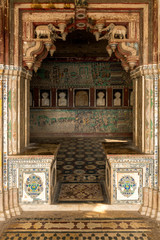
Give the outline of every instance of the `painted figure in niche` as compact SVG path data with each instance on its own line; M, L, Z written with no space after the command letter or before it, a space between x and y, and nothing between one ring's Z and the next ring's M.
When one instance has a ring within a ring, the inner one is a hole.
M121 106L121 93L117 91L114 95L115 96L114 101L114 106Z
M69 73L68 68L64 68L64 69L61 76L62 76L61 79L61 85L62 83L66 85L68 83L69 77Z
M49 93L47 92L43 92L42 95L42 106L49 106L50 104Z
M58 106L67 106L66 92L65 94L65 92L61 92L59 93Z
M79 72L79 76L80 74L81 79L88 79L88 68L86 67L80 67Z
M83 90L85 91L79 90L81 91L77 91L75 95L75 105L76 107L79 106L83 106L81 107L85 106L88 106L89 104L89 100L88 91Z
M96 101L97 106L105 106L105 96L104 92L101 91L100 93L99 91L97 95L98 97Z
M130 97L129 102L130 100L130 106L133 106L133 91L130 92Z

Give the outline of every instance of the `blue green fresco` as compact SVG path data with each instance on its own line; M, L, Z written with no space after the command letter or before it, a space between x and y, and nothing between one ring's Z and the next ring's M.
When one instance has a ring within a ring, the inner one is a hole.
M66 110L60 109L62 110L47 109L42 111L38 109L31 109L31 133L40 133L44 132L55 133L109 133L132 133L132 109L106 109L102 110L98 109L96 110L88 109L72 109Z
M121 66L119 62L112 63L108 62L48 62L44 62L36 74L35 72L33 76L33 81L31 81L31 86L43 86L62 87L102 87L116 85L124 85L130 87L132 86L132 82L130 79L129 74L124 71Z

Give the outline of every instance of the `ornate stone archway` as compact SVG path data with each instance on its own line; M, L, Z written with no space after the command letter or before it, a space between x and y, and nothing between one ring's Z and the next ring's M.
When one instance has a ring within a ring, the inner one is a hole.
M15 179L12 179L14 170L11 157L7 156L14 154L19 154L29 142L29 90L31 75L31 70L38 70L42 61L47 55L49 50L52 55L56 49L55 39L60 38L65 39L68 32L77 29L87 29L95 35L97 41L105 38L109 41L106 49L109 55L114 51L116 56L120 59L125 70L131 69L131 76L134 80L135 105L134 112L134 141L141 151L148 154L153 154L152 158L153 162L149 168L151 183L146 178L142 187L145 187L145 193L147 197L150 190L151 199L154 192L154 205L149 206L149 202L144 203L145 213L150 207L153 217L157 208L157 202L158 178L158 157L157 126L158 116L157 93L158 71L158 65L152 61L151 51L149 47L152 42L148 31L151 26L149 20L150 9L148 3L134 4L88 4L88 6L76 6L72 3L68 4L42 4L34 5L29 3L23 4L14 4L14 13L9 17L13 20L10 27L11 31L10 41L15 43L11 47L10 62L2 61L0 66L1 70L1 82L3 98L3 109L1 108L3 115L1 123L3 124L3 145L2 149L1 162L3 157L3 177L1 171L1 179L3 179L3 183L0 188L1 192L1 218L8 217L15 214L19 214L18 201L17 195L19 186ZM146 163L140 163L139 168L143 168ZM48 27L49 23L51 28L52 32ZM10 169L8 166L10 161Z

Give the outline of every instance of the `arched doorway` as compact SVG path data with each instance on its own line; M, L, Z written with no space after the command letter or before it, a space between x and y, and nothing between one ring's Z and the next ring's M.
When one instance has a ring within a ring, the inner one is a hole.
M110 57L106 50L108 40L96 41L95 36L91 33L84 30L77 30L68 34L65 41L59 40L56 41L56 51L53 56L48 55L36 73L33 73L31 84L31 138L36 138L41 137L43 132L43 137L74 136L98 136L121 137L132 137L132 123L133 119L132 114L133 97L132 99L133 87L129 72L128 73L122 68L121 63L113 53Z
M55 21L59 20L59 13L61 13L61 19L66 20L66 11L69 16L68 19L76 14L73 4L71 4L69 9L63 8L61 4L58 10L53 9L49 10L49 14L45 14L42 10L41 15L32 9L32 13L30 15L30 10L23 12L24 8L27 10L30 6L24 4L23 9L17 5L15 7L15 23L17 23L17 27L15 29L15 43L14 68L11 67L13 77L9 79L8 89L11 93L12 104L14 104L13 108L8 108L8 117L12 131L10 131L11 137L5 142L4 147L7 153L7 147L9 150L9 154L15 154L19 153L28 145L29 139L29 88L30 72L21 68L23 66L28 66L32 68L33 64L35 69L39 66L40 61L48 55L47 51L43 51L46 44L47 48L50 43L44 40L39 40L34 38L34 28L41 23L42 16L43 14L46 24L50 23L54 13ZM129 63L133 66L137 52L134 44L136 40L142 40L143 44L140 49L143 49L143 57L141 57L139 63L144 65L132 71L131 74L135 80L134 85L135 94L134 127L134 140L136 144L141 150L142 152L149 153L153 153L153 142L152 125L148 123L153 121L153 106L150 102L148 105L146 100L150 98L152 94L153 84L156 79L155 73L156 71L156 66L152 65L148 65L149 61L148 54L148 40L148 32L143 28L143 38L139 33L139 25L140 21L138 11L143 11L143 21L148 25L148 5L144 4L137 6L135 11L133 4L130 7L132 14L124 4L118 16L121 16L119 23L127 23L128 35L126 40L120 39L116 40L119 54L116 55L121 59L123 63ZM97 24L101 18L103 12L106 22L106 27L112 22L116 22L117 16L116 11L122 6L118 5L114 6L115 11L112 11L111 5L104 5L107 10L106 12L95 9L96 14L91 10L88 11L88 17L94 18ZM19 34L22 30L22 24L23 26L23 38L24 56L22 52L21 38ZM17 188L16 183L12 184L12 179L10 179L9 189ZM7 191L7 178L5 173L4 176L4 184ZM115 47L115 41L110 43L114 49ZM155 175L154 183L157 187L156 175ZM155 172L158 166L155 159ZM145 174L146 179L149 176L148 171L146 176ZM24 97L25 95L25 102L21 101ZM150 183L146 181L146 187ZM96 33L97 39L100 37ZM145 168L146 164L142 163L142 164ZM101 32L101 23L99 28ZM137 54L142 56L141 52ZM6 140L9 137L5 135ZM20 16L21 21L18 21ZM141 196L140 202L142 199L142 194ZM152 81L148 81L149 78ZM13 156L10 158L13 160ZM11 166L13 162L11 160ZM77 26L82 26L81 24Z

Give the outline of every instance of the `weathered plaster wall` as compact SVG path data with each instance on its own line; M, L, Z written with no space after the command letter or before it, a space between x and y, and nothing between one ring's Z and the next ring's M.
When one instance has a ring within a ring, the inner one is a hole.
M98 109L76 109L72 110L70 109L66 110L60 109L43 109L43 111L40 109L31 109L31 136L35 135L41 137L45 134L49 134L48 135L52 134L63 133L118 133L132 133L132 109L106 109L102 110Z

